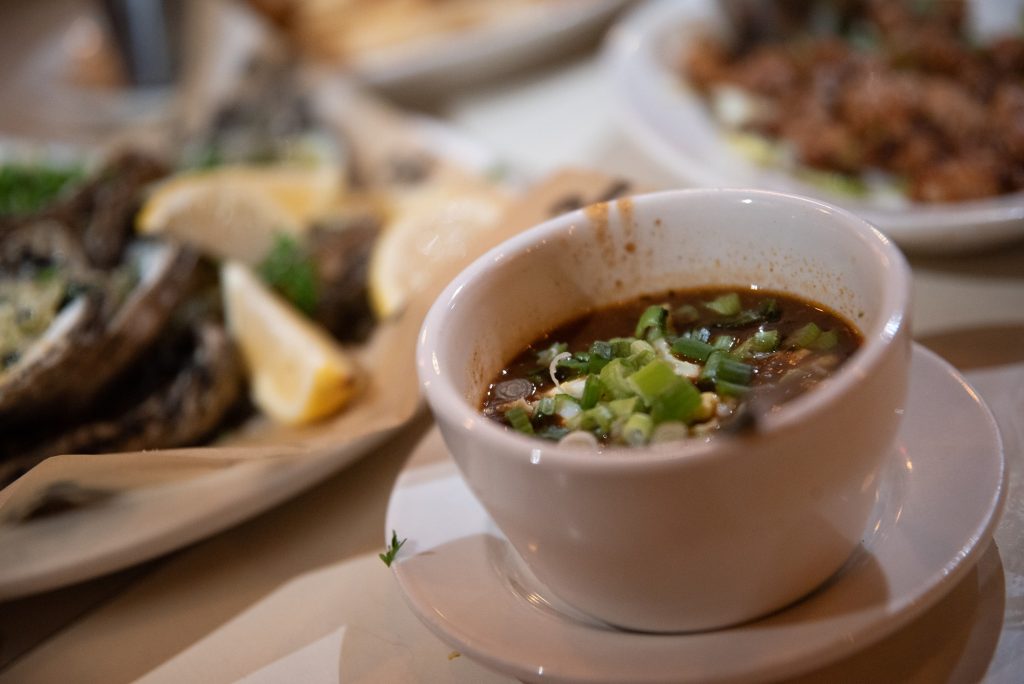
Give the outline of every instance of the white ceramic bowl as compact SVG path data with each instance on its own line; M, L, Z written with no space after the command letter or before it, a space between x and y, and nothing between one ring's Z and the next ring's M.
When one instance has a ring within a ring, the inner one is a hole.
M818 201L770 192L739 190L689 190L653 194L591 207L553 219L504 243L476 261L449 285L425 319L417 352L418 368L427 398L447 444L470 488L540 581L563 600L589 614L620 627L659 632L710 629L752 619L799 599L835 573L858 545L875 502L880 466L896 433L905 396L911 343L908 321L909 271L901 254L881 233L851 214ZM767 416L754 436L738 437L725 434L655 447L580 451L513 432L479 414L478 407L490 381L503 365L541 334L592 308L668 290L709 285L754 286L800 295L829 306L852 321L864 334L864 345L833 377Z

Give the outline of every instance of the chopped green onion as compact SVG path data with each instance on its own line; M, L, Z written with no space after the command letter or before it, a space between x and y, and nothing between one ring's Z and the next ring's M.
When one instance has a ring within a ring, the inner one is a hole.
M649 306L641 315L638 321L635 332L636 337L650 340L657 339L664 336L668 312L664 305L659 304Z
M724 381L741 385L749 385L753 378L754 372L754 367L750 365L726 356L722 358L718 365L716 375L716 382Z
M723 320L717 321L715 325L720 328L743 328L763 321L763 316L758 312L749 309L742 311L736 315Z
M726 351L731 350L736 341L732 336L723 334L715 337L711 344L714 348Z
M675 374L671 365L667 362L659 359L655 359L644 366L630 376L628 382L636 394L640 396L646 405L650 406L655 398L672 387L681 378Z
M709 355L715 350L714 346L698 339L686 337L681 337L676 339L672 346L672 351L688 359L702 363L706 361Z
M703 306L724 316L735 316L741 311L741 302L738 294L734 292L722 295L710 302L705 302Z
M569 420L579 415L582 410L578 400L567 394L556 394L554 398L555 404L554 413L565 420Z
M722 395L735 397L739 398L746 394L750 389L747 385L731 382L719 378L715 383L716 392Z
M762 317L767 321L774 322L780 319L782 314L779 306L777 300L773 298L769 298L762 301L759 308L759 311Z
M623 360L627 365L635 369L641 368L657 358L657 355L653 348L648 349L644 349L636 352Z
M759 330L755 334L748 338L736 349L734 353L737 357L745 358L755 353L768 353L776 350L779 344L780 337L777 330Z
M635 338L622 337L618 338L614 338L609 342L611 346L613 355L618 358L628 357L632 353L631 348L632 342L637 341Z
M533 426L527 413L521 406L516 406L505 412L505 418L514 429L525 434L534 434Z
M694 306L689 304L685 304L672 311L672 320L676 323L682 324L691 323L699 319L700 315L698 309Z
M809 322L794 332L785 339L784 346L790 348L809 348L821 334L821 329L814 322Z
M651 343L645 340L634 340L630 346L631 356L642 352L654 352L654 348Z
M720 350L713 352L709 356L699 377L701 382L717 385L718 380L744 385L749 384L753 378L754 367L730 357L726 352Z
M700 382L714 384L716 378L719 365L726 356L726 352L719 350L714 350L707 358L698 379Z
M838 343L838 335L837 331L833 329L822 333L818 336L810 346L815 350L822 351L828 351L835 347Z
M627 381L628 376L633 372L632 368L627 367L627 362L623 359L614 359L602 368L599 376L603 384L604 388L613 398L618 399L626 398L634 395L634 391Z
M537 363L545 368L549 366L553 359L559 354L567 351L568 345L563 342L556 342L547 348L537 353Z
M650 438L650 443L662 443L683 440L689 436L689 429L685 424L679 421L666 421L656 425Z
M555 398L550 396L541 398L536 404L534 408L534 417L550 416L555 414Z
M607 434L611 431L612 422L615 417L611 409L606 404L602 403L582 412L580 425L581 429L595 431L595 430L603 434Z
M598 375L588 375L585 382L580 404L585 411L594 407L600 399L604 390L603 383Z
M649 440L654 428L654 421L651 416L643 413L633 413L627 419L622 428L622 435L625 442L633 446L638 446L646 444Z
M589 357L588 372L592 374L600 371L614 356L611 344L605 341L595 341L591 346L589 352Z
M573 373L579 374L587 372L589 368L590 358L589 354L585 352L576 352L571 357L567 357L559 360L556 367L558 369L563 369Z
M667 421L675 421L690 422L698 412L701 402L700 392L691 382L676 375L674 383L655 398L651 404L651 416L655 424Z
M639 402L639 398L635 396L625 398L617 399L608 402L608 406L617 418L626 418L637 411L637 405Z
M750 347L753 351L764 353L774 351L779 346L780 336L778 330L760 330L750 337Z

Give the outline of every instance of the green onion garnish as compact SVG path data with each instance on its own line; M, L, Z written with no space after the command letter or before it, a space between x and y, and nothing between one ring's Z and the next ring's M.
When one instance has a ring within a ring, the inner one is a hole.
M682 324L691 323L699 319L700 315L699 312L695 306L689 304L685 304L672 311L672 321L678 324Z
M566 370L572 373L578 374L588 372L590 361L590 355L586 352L576 352L571 357L567 357L559 360L556 367L561 370Z
M563 342L556 342L547 348L537 353L537 363L545 368L549 366L552 360L559 354L567 351L567 344Z
M729 293L720 296L710 302L705 302L703 306L724 316L735 316L741 311L741 303L738 293Z
M753 351L763 353L771 352L778 348L780 337L778 330L760 330L748 339L750 340L750 347Z
M629 367L624 359L614 359L602 368L599 376L602 382L604 388L614 399L620 399L633 396L634 392L627 379L634 370Z
M726 356L726 352L719 350L715 350L709 354L699 376L699 381L703 383L713 385L716 378L719 365Z
M536 404L534 408L534 417L553 416L555 412L555 397L542 397Z
M750 390L749 386L718 379L715 384L715 388L716 392L722 395L740 398Z
M613 355L618 358L622 358L630 356L631 352L631 344L636 340L635 338L622 337L618 338L614 338L608 342L611 346Z
M507 421L514 429L525 434L534 434L534 430L527 412L520 406L516 406L506 411L504 415Z
M735 338L729 335L723 335L725 334L716 336L712 341L711 344L714 348L725 351L730 351L736 342Z
M635 332L636 337L651 340L660 338L664 336L668 312L664 305L659 304L649 306L641 315L638 321Z
M690 381L675 375L675 381L651 402L651 415L653 422L657 424L668 421L691 422L699 410L701 402L699 390Z
M627 418L638 409L639 397L632 396L627 398L617 399L608 402L608 406L616 417L621 418Z
M600 399L604 390L603 383L598 375L588 375L585 382L580 404L585 411L594 407Z
M814 322L809 322L789 335L783 344L788 348L809 348L821 334L821 329Z
M556 394L554 398L555 406L554 413L565 420L573 419L580 414L582 409L578 401L568 394Z
M738 358L745 358L755 353L768 353L774 351L778 348L780 336L777 330L760 330L740 344L737 348L734 353Z
M782 314L779 306L777 300L773 298L762 300L759 311L765 320L772 322L779 320Z
M580 425L581 429L595 431L603 435L608 434L611 430L612 422L615 418L614 414L607 404L601 403L583 412Z
M643 413L633 413L627 419L622 428L622 432L623 440L628 444L634 446L638 446L646 444L649 440L654 428L654 421L651 416Z
M706 361L709 355L715 350L714 346L698 339L685 337L681 337L676 339L672 346L672 351L690 360L702 363Z
M596 341L590 346L589 355L588 372L592 374L597 373L614 357L613 349L610 343L605 341Z
M637 395L649 406L660 395L669 389L681 378L675 374L671 365L666 361L655 359L638 370L628 378L628 382Z
M838 343L838 335L837 331L833 329L822 333L818 336L810 346L812 349L820 351L828 351L835 347Z
M750 365L726 356L724 356L720 361L717 368L716 377L716 382L724 381L741 385L749 385L753 378L754 372L754 367Z

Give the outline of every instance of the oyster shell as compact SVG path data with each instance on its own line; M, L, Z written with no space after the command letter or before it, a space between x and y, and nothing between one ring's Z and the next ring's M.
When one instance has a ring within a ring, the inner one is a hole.
M243 376L236 352L217 320L218 312L202 304L202 263L196 253L180 244L136 238L131 225L145 184L159 177L162 164L139 154L118 156L93 179L55 205L31 215L0 217L0 426L6 437L0 445L0 487L44 458L57 454L181 446L206 438L242 396Z
M25 415L52 400L73 382L67 370L76 366L77 358L80 351L79 340L90 338L101 308L96 297L83 295L77 297L64 306L43 335L28 348L13 365L0 376L0 416L7 420L18 415Z
M193 444L210 436L243 397L244 374L238 353L221 325L210 320L202 320L190 324L188 328L167 336L110 389L119 396L106 402L105 410L54 435L48 430L44 436L27 436L23 443L6 448L6 458L0 458L0 487L13 480L47 457L60 454L93 453L175 447Z
M78 412L151 344L166 324L176 306L185 298L196 263L195 255L175 245L140 242L131 245L126 252L125 267L119 274L123 280L127 272L134 285L128 293L119 291L123 285L111 273L105 278L95 273L82 280L70 275L71 282L84 283L84 291L69 298L43 335L29 344L17 360L0 374L0 425L9 425L16 420L53 412ZM50 267L62 268L67 265L51 260Z

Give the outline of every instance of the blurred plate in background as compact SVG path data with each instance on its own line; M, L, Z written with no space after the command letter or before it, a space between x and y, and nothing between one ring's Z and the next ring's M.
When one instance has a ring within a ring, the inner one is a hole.
M704 187L756 187L817 197L851 210L867 219L906 249L936 252L954 252L982 248L1024 237L1024 192L990 199L929 205L906 201L895 207L839 194L801 180L782 169L760 166L738 152L697 94L684 83L676 67L682 54L700 32L721 30L725 21L720 6L710 0L676 0L651 3L638 8L613 29L606 47L607 67L618 111L628 133L659 163L682 182ZM974 14L989 21L999 20L993 14L982 11ZM996 0L973 2L982 10Z
M629 0L532 0L479 3L454 1L421 3L409 1L371 3L337 3L331 5L300 0L249 0L251 4L278 23L306 56L325 70L350 72L362 81L401 99L429 96L459 86L476 83L566 54L598 38L599 33ZM351 25L356 18L367 25L359 30Z

